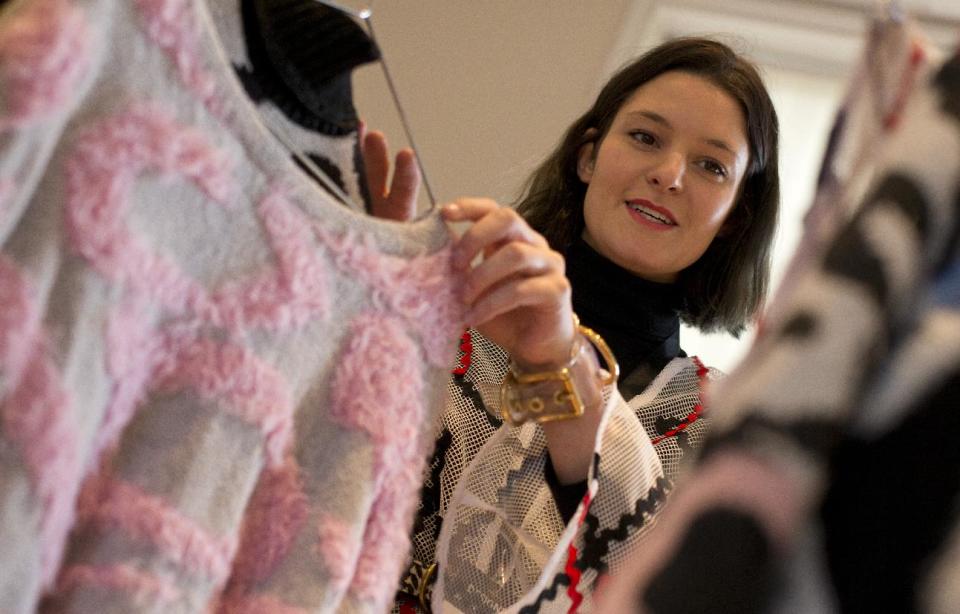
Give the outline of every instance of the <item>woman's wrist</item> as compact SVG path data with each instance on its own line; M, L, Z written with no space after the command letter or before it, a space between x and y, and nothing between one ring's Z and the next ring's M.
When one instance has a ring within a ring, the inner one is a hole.
M560 486L567 486L587 479L594 454L594 445L602 416L601 407L598 400L598 406L587 409L579 420L546 422L539 424L545 436L550 464Z
M566 360L560 364L555 363L545 368L540 364L532 370L516 363L513 359L501 386L501 412L508 423L518 425L531 420L542 423L581 417L586 410L599 405L602 399L603 386L615 382L618 375L618 367L615 359L603 339L595 332L581 325L574 319L577 332ZM599 350L607 364L609 371L605 373L601 367L594 346Z
M568 365L575 356L581 334L578 328L579 322L577 315L573 314L569 318L564 320L561 329L557 331L555 337L547 342L542 342L532 346L523 346L515 348L511 352L511 360L515 371L519 373L534 373L557 370Z

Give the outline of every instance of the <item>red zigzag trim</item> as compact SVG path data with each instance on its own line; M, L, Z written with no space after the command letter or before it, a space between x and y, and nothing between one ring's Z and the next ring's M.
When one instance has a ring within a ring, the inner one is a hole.
M686 416L681 424L662 435L652 439L651 444L656 445L665 439L676 435L694 423L701 417L703 409L702 404L704 378L709 371L697 357L693 357L692 359L697 367L697 373L699 380L698 402L694 406L693 411Z
M570 583L567 590L567 594L572 602L567 614L574 614L583 600L583 596L578 590L578 585L581 578L581 571L577 568L575 564L578 557L578 551L572 540L568 548L568 556L564 571L570 579ZM583 508L578 521L578 529L582 524L588 511L591 500L591 495L588 489L583 499Z
M460 358L460 365L452 370L453 375L464 375L470 366L473 346L472 345L470 330L465 330L461 338L460 350L464 353Z

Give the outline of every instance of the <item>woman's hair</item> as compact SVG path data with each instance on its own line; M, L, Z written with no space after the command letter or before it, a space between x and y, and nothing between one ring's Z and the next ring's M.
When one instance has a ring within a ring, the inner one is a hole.
M584 144L602 142L620 108L640 86L668 71L681 71L702 77L723 90L739 103L746 121L750 161L740 187L739 197L723 228L702 256L678 275L677 283L684 298L681 315L684 321L704 331L725 330L737 336L761 305L768 285L771 245L777 222L779 201L778 146L778 122L775 109L755 67L723 43L703 38L679 38L667 42L649 51L620 70L605 85L591 109L570 126L558 146L528 179L517 207L533 228L545 236L552 248L563 253L581 235L585 225L583 209L586 186L577 173L578 154Z

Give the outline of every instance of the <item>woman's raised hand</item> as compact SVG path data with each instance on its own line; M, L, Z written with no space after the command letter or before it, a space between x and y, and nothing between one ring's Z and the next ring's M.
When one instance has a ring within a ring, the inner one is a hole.
M464 275L463 300L467 307L467 323L504 348L523 372L551 371L569 362L576 333L572 313L570 285L565 275L565 260L512 209L488 199L463 198L442 207L441 214L446 221L471 223L464 233L455 241L452 254L453 264ZM372 200L372 215L405 222L414 216L420 177L412 151L404 150L397 154L393 179L388 190L389 156L386 140L379 131L363 135L363 153ZM583 480L588 474L601 412L591 410L579 420L542 424L552 464L560 483L568 484Z
M467 322L505 349L525 372L555 368L568 362L576 331L573 323L570 285L565 275L565 262L561 255L550 248L546 240L536 232L512 208L504 207L489 199L462 198L441 208L442 217L449 222L473 222L454 245L453 264L465 274L463 301L468 306ZM482 256L476 265L472 265L477 256Z

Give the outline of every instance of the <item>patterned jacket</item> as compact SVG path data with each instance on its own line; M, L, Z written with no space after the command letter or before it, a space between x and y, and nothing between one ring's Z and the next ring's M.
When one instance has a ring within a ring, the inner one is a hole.
M642 393L626 401L613 386L605 391L605 415L596 444L594 464L575 513L565 523L545 471L549 465L543 433L538 425L503 426L499 414L499 388L507 367L507 353L475 331L468 331L461 341L461 359L448 385L449 395L436 449L425 483L415 528L413 563L400 588L408 596L399 600L393 612L416 612L418 593L428 598L438 577L440 590L433 592L432 609L445 612L566 611L576 601L586 610L598 575L619 568L628 549L649 529L686 454L700 446L707 428L700 404L702 385L720 375L692 358L674 358Z

